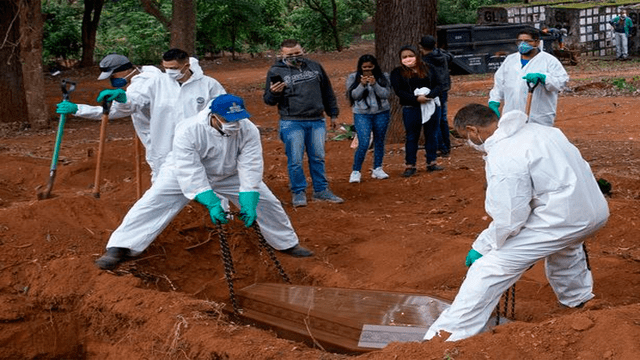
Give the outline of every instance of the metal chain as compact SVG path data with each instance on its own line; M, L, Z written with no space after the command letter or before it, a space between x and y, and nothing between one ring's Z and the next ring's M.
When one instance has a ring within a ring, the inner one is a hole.
M286 273L285 273L284 269L281 264L277 258L273 249L266 241L261 231L259 226L256 220L251 226L255 232L258 237L258 242L259 246L265 250L268 254L284 281L289 284L291 283L290 279Z
M586 265L588 270L591 271L590 263L589 261L589 257L587 249L586 244L587 243L583 242L583 250L585 255Z
M235 295L233 280L233 275L235 274L235 270L233 265L233 261L227 240L226 233L221 223L217 222L215 224L218 230L220 243L224 265L225 273L225 278L226 278L230 294L231 303L235 314L240 314L241 310L238 305Z
M511 319L515 319L515 292L516 284L514 283L509 289L508 288L498 302L496 309L496 325L500 325L501 308L500 304L504 296L504 310L502 313L503 317L508 318L509 302L511 305ZM509 294L511 291L511 295Z
M236 274L231 253L228 243L226 233L221 223L217 222L215 224L217 228L225 271L225 276L229 290L231 303L235 314L239 315L242 311L239 307L235 294L233 280L233 276ZM276 267L279 273L285 282L289 284L291 283L290 279L284 270L281 264L277 258L273 249L267 242L262 233L259 226L255 220L251 227L253 228L258 238L258 243L259 247L265 250ZM240 213L234 212L227 213L239 217L240 217Z

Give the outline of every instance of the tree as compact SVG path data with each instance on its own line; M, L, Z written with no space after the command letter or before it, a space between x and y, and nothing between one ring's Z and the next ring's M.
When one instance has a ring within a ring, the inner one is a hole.
M94 63L94 53L96 42L96 35L102 9L105 0L84 0L84 10L82 22L82 57L80 66L92 66Z
M170 48L179 48L190 54L194 54L196 47L195 41L196 37L196 9L195 0L172 0L172 11L171 20L169 20L162 11L161 7L162 3L161 0L140 0L146 12L157 18L171 33Z
M3 66L3 70L0 76L3 85L0 89L0 111L3 115L0 119L3 123L17 123L23 126L32 125L39 128L44 127L47 123L46 103L44 93L44 79L42 65L42 30L41 1L9 0L3 2L3 10L0 14L0 35L2 35L0 45L0 62Z
M436 36L437 0L377 0L375 22L376 56L383 71L390 71L400 64L398 52L401 47L408 44L417 46L422 36L429 35ZM392 105L391 120L387 137L389 143L402 143L404 138L404 130L401 115L401 107L396 96L392 96L390 100Z

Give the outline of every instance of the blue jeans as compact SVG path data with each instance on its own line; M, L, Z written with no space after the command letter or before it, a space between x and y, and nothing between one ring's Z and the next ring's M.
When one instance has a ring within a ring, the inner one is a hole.
M405 164L414 166L416 165L418 145L421 130L424 132L426 157L427 164L434 162L437 157L437 131L439 131L439 118L440 110L437 108L429 121L422 125L421 107L409 106L403 106L403 120L406 133L405 150Z
M384 154L385 139L390 117L390 111L388 110L375 114L354 114L354 123L358 140L358 147L355 152L354 156L353 171L361 171L362 165L369 147L371 133L373 130L374 158L373 167L374 169L382 166Z
M280 120L280 137L284 144L288 162L287 165L290 183L290 188L293 193L301 192L306 190L307 183L303 167L303 161L305 149L307 153L309 165L309 170L312 180L314 192L319 192L324 190L329 186L325 174L325 152L324 145L326 134L325 119L319 119L317 120Z
M438 145L437 149L445 153L449 152L451 150L450 137L449 127L447 117L447 109L448 91L441 92L440 100L441 104L440 119L440 128L437 134Z

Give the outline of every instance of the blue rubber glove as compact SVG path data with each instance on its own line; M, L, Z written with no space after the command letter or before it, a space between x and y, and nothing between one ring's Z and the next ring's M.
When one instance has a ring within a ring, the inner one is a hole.
M114 101L114 100L121 103L126 103L127 101L126 92L122 89L108 89L101 91L97 98L97 102L102 103L105 97L107 101Z
M529 83L535 84L535 83L539 82L545 85L546 75L539 73L528 73L522 78L524 79Z
M470 267L476 260L480 259L483 255L473 249L471 249L468 253L465 260L465 265L468 267Z
M250 227L254 222L256 220L257 216L256 210L259 199L259 192L254 191L252 192L239 192L239 203L241 208L240 217L243 222L244 222L246 227Z
M500 117L500 102L492 101L491 100L488 104L488 107L495 112L499 119Z
M212 190L208 190L196 195L195 200L200 203L204 205L209 211L210 217L214 224L220 223L224 224L228 223L228 218L227 220L226 214L220 204L220 200L216 194Z
M57 104L56 113L61 114L75 114L78 110L78 106L70 101L65 100Z

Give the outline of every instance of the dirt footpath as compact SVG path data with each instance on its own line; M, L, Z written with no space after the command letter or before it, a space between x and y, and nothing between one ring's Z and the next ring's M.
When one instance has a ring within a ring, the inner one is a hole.
M46 184L55 135L56 122L49 131L25 131L0 139L0 359L31 359L345 359L348 355L325 352L313 346L276 337L275 332L231 322L222 309L229 299L219 245L209 238L211 228L202 207L192 202L137 260L126 263L114 272L99 271L93 263L135 199L132 126L127 118L109 122L100 199L91 197L100 122L72 118L67 122L52 199L37 202L35 187ZM218 79L228 91L244 97L253 121L261 127L265 161L265 181L282 201L303 244L317 253L310 260L278 256L294 284L418 293L453 299L465 275L464 258L475 236L491 222L484 210L484 173L482 157L457 138L450 158L442 160L445 171L427 174L422 164L416 177L401 178L404 165L401 145L390 145L384 161L389 180L372 180L368 174L373 155L368 153L361 184L348 184L354 154L347 141L327 142L327 171L332 190L347 201L338 205L312 202L306 208L291 207L283 145L278 138L276 109L262 103L262 84L272 58L245 59L233 62L225 58L201 63L206 73ZM356 356L361 359L636 359L640 357L640 248L636 232L640 215L639 125L636 98L607 79L623 78L633 85L639 72L635 62L586 61L568 69L572 78L568 91L561 95L556 124L582 152L596 175L613 183L608 225L587 241L597 297L581 309L562 308L545 278L543 263L526 272L517 284L516 321L461 342L393 343L384 349ZM236 290L257 282L280 282L279 276L255 244L252 233L236 222L230 225L230 243L236 269ZM340 123L353 123L344 95L346 74L354 70L358 56L374 50L371 44L359 44L339 54L311 54L324 65L333 82L341 107ZM492 84L492 75L455 76L449 104L449 120L459 108L470 102L486 103ZM63 73L63 77L79 82L71 101L91 104L104 85L96 80L98 69L85 69ZM61 97L57 78L46 78L50 114ZM149 185L148 167L144 166L144 185Z

